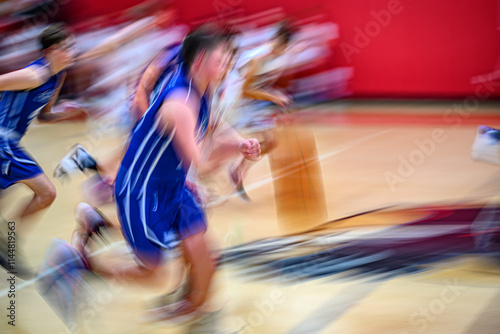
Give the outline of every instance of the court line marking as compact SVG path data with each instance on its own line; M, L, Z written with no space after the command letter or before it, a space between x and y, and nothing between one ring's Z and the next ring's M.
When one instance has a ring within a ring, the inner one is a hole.
M316 163L331 157L338 154L342 153L353 147L364 143L375 138L393 131L396 129L392 128L374 133L348 142L342 147L338 149L331 152L319 155L317 159L315 158L306 159L306 161L316 161ZM257 189L276 180L290 175L296 171L291 167L296 167L300 166L300 162L289 165L290 166L278 170L279 176L274 177L270 176L245 186L246 189L251 190ZM222 196L216 200L211 203L207 205L208 208L219 205L230 199L234 198L238 196L236 193L233 193L229 195ZM285 173L280 173L284 171L289 171Z
M342 290L332 298L321 305L308 316L286 333L289 334L300 334L307 333L309 334L318 333L325 329L328 325L340 317L377 289L380 285L380 283L360 284L351 285Z

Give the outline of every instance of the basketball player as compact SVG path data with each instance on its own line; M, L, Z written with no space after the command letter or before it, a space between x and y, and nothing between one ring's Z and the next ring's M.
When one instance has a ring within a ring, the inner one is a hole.
M128 104L132 128L136 125L148 108L151 99L158 95L159 85L164 78L180 51L180 45L176 44L165 48L157 54L144 71L137 85L135 93L131 98ZM55 169L53 175L62 181L78 170L84 172L88 170L92 170L98 173L97 177L100 181L93 186L101 188L113 184L120 163L125 153L126 147L122 150L118 150L112 153L109 158L97 162L81 145L78 144L71 148Z
M126 144L123 150L116 150L103 159L97 161L78 143L65 156L54 170L54 177L63 181L76 171L86 172L93 171L97 173L84 183L88 190L84 191L86 199L92 206L99 206L113 201L113 194L112 187L118 170L119 164L125 154ZM164 48L159 52L145 69L133 95L130 99L129 106L131 122L133 126L140 120L150 103L159 93L160 83L166 76L180 51L180 45L175 44ZM225 142L243 139L218 114L212 116L211 124L212 126L205 141L205 151L210 151L212 156L219 160L224 160L235 156L231 151L226 150ZM228 48L231 52L231 60L234 56L234 48L232 48L232 36L228 32L225 37ZM214 96L214 103L217 104L218 99ZM191 185L193 189L197 186Z
M244 52L236 62L234 70L228 76L226 83L226 88L221 99L220 105L222 117L227 117L230 124L237 130L258 135L261 139L262 153L267 154L276 144L272 130L276 124L272 116L276 113L277 108L283 109L292 102L290 97L281 91L273 88L289 62L290 55L286 51L292 36L292 30L287 22L281 23L273 40L258 48ZM234 185L238 195L245 201L249 200L242 183L243 177L247 172L250 165L246 160L240 158L229 171L230 180Z
M41 123L53 123L82 118L87 114L80 108L74 108L61 113L55 113L51 111L57 99L66 75L65 69L73 64L76 57L74 37L62 24L54 24L45 29L40 35L39 39L42 49L43 56L23 69L0 76L0 91L4 91L0 104L0 188L5 189L15 183L25 183L34 193L32 200L21 210L17 224L16 242L25 237L34 214L48 207L54 200L56 195L54 186L37 163L19 146L19 142L26 132L29 125L36 116ZM117 45L122 44L134 37L138 29L145 29L142 23L136 27L124 29L108 40L107 44L102 44L77 57L81 59L91 59L110 52L108 45ZM7 222L0 222L0 265L10 270L8 262ZM16 247L16 257L15 264L19 277L29 278L32 274L23 255L22 248ZM163 17L157 21L168 20L168 18Z
M122 231L136 258L138 267L114 268L107 263L100 263L96 258L89 258L88 262L93 271L104 276L118 276L122 279L147 279L155 276L162 270L165 251L180 243L188 269L189 291L185 297L173 307L152 311L157 319L166 320L184 315L195 316L205 301L215 267L205 241L206 217L193 195L185 186L187 170L192 165L202 176L218 167L216 160L202 164L197 143L204 140L209 125L211 84L220 80L225 71L228 55L226 41L214 27L203 27L184 38L178 65L173 66L162 81L158 96L151 102L146 112L132 132L128 148L119 169L115 184L115 194ZM245 158L255 160L261 157L258 140L250 139L237 142L226 143L226 148L242 154ZM86 238L90 231L83 231L82 239Z
M0 91L4 91L0 104L0 188L5 189L16 183L23 183L33 191L33 197L21 210L16 228L16 251L14 271L8 263L7 222L0 222L0 265L10 271L16 272L20 278L28 278L32 276L32 272L24 259L22 248L19 244L19 238L24 238L29 229L33 215L50 206L56 195L55 188L38 164L19 144L32 121L37 117L41 123L53 123L77 118L81 116L82 111L78 109L63 113L51 113L66 75L65 69L72 64L75 55L73 38L69 31L62 25L54 24L43 30L39 37L42 50L42 57L20 70L5 74L0 76Z
M78 171L85 172L92 171L97 173L84 183L84 194L87 202L96 207L113 202L114 191L113 186L119 167L129 143L126 143L123 148L115 150L99 161L89 154L83 146L77 144L71 148L56 167L53 173L54 177L60 179L62 183L72 174ZM130 120L133 128L143 116L152 100L158 96L161 82L169 72L173 64L177 62L181 47L178 43L173 45L166 47L157 54L145 69L137 85L136 90L132 97L127 102Z

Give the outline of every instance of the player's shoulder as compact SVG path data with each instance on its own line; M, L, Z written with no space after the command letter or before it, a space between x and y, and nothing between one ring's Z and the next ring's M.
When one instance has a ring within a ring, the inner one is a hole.
M46 69L48 71L50 70L50 66L48 62L47 62L42 58L38 58L27 65L22 69L37 70L42 70Z
M179 86L172 89L166 98L164 99L163 104L173 105L178 106L183 106L193 111L199 110L201 102L201 97L192 88L183 86ZM175 113L177 108L172 108Z
M52 75L50 67L50 64L43 59L44 58L40 58L33 61L29 64L20 70L23 70L21 71L31 72L31 74L39 76L42 83L42 84L46 82ZM62 71L56 74L59 76L64 75L61 73L66 71Z

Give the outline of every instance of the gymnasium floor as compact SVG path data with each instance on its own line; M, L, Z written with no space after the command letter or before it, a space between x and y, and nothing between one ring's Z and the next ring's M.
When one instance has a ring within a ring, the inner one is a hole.
M497 333L500 325L500 266L491 258L473 254L463 255L427 264L426 270L409 275L396 275L387 279L374 279L369 275L353 277L345 272L313 279L275 275L257 279L242 251L241 260L223 266L217 273L211 310L216 310L198 323L179 327L142 323L139 317L145 301L161 291L159 287L138 286L116 282L106 285L96 283L97 297L84 313L86 333L345 333L402 334L425 333L482 334ZM500 176L498 167L470 161L470 150L478 124L500 127L500 104L491 104L469 109L452 108L455 103L351 102L345 101L306 108L294 116L292 125L310 129L315 136L323 181L327 211L327 222L369 211L388 208L382 211L354 217L328 227L329 231L368 236L390 226L402 224L420 218L420 212L398 210L431 205L448 206L499 203ZM287 243L287 238L277 238L314 228L319 222L304 222L303 226L278 219L268 158L251 168L246 184L251 204L232 198L209 211L210 234L214 248L229 248L244 244L254 250L259 248L253 241L266 239L270 242ZM103 125L75 123L32 127L23 143L50 176L55 165L73 144L79 142L99 158L121 143L114 130ZM16 283L16 327L7 324L7 273L0 272L0 333L36 333L51 334L68 333L63 324L29 283L18 279ZM26 251L33 264L39 264L52 237L68 240L74 226L73 209L82 198L79 185L85 179L82 174L65 186L54 180L59 195L32 233ZM20 185L3 194L1 214L8 218L19 199L28 194ZM173 288L178 282L178 263L174 261L166 277L167 285L160 288ZM222 174L213 177L222 194L227 194L229 183ZM278 251L272 254L278 257L303 250L283 246L283 254ZM314 240L315 233L305 233L309 240ZM104 211L111 215L113 207Z

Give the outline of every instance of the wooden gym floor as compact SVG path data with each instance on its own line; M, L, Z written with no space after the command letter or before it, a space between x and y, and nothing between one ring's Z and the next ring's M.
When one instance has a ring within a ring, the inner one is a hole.
M212 308L219 310L193 326L168 327L160 324L145 324L140 321L140 314L146 300L159 292L158 288L119 283L98 286L96 299L90 309L87 333L272 333L363 333L384 334L425 333L482 334L497 333L500 325L500 267L486 258L470 255L434 263L430 271L381 281L328 277L291 284L270 280L248 280L236 267L224 266L216 275ZM384 207L412 207L424 205L451 205L469 203L499 203L500 187L499 167L473 162L469 156L477 125L482 124L500 128L500 105L491 104L468 110L453 108L454 103L352 102L345 101L311 107L298 113L294 123L311 130L315 137L323 181L328 221ZM299 231L301 227L278 218L268 157L252 167L245 183L252 202L247 204L234 197L209 210L209 232L214 248L224 248L264 238L275 238ZM98 157L104 156L123 140L111 128L88 121L88 124L60 124L48 126L34 126L24 140L24 145L38 161L50 177L55 166L73 144L79 142ZM32 333L55 334L68 332L60 320L38 294L30 282L16 280L16 327L7 325L8 290L7 275L3 270L0 274L0 333ZM34 266L39 264L51 239L57 237L69 241L74 225L73 209L82 199L80 184L86 177L78 175L66 186L53 179L58 195L54 203L44 214L30 236L26 252ZM393 225L407 222L414 218L404 214L380 214L350 219L337 228L347 231L369 233ZM2 195L2 215L8 218L28 191L21 186L16 186ZM179 281L179 264L175 261L165 279L167 288L173 288ZM223 171L213 179L222 194L227 194L229 184ZM109 207L104 211L111 215L115 208Z

